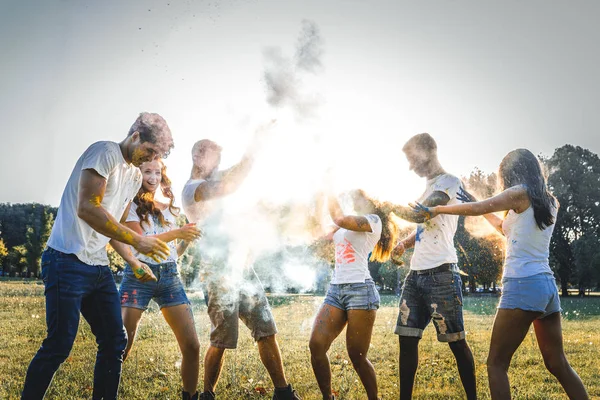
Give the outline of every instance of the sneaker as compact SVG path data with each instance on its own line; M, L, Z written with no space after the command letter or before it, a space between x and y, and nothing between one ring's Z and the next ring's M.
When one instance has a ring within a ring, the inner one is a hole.
M182 400L199 400L199 396L198 392L194 393L194 395L190 395L188 392L182 391Z
M201 393L198 398L198 400L215 400L216 398L215 392L207 391L202 393Z
M301 400L301 399L295 390L293 390L292 385L288 383L288 386L284 388L275 388L274 393L272 400Z

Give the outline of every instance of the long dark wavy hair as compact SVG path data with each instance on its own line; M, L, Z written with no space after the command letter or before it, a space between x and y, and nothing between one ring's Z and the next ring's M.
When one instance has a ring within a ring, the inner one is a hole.
M360 196L370 204L374 214L378 215L382 222L382 234L371 255L370 261L384 262L390 259L391 253L395 246L399 235L399 229L397 225L393 220L391 216L391 204L380 202L368 196L362 189L352 191L351 195L354 201L356 201L356 197Z
M542 230L555 223L552 208L556 208L557 202L553 195L548 191L546 179L539 162L535 155L526 149L517 149L508 153L503 159L499 167L498 180L501 190L505 190L511 187L519 185L523 185L525 188L534 211L534 215L537 226Z
M133 201L137 206L136 212L143 226L144 223L149 224L149 218L152 216L156 221L157 219L160 226L168 226L172 224L165 220L162 211L158 208L154 198L154 193L146 191L143 185L142 186L133 200ZM179 215L180 208L174 206L174 196L171 187L171 182L166 173L166 166L162 160L157 160L161 165L161 177L160 188L163 195L170 200L169 207L170 212L175 216Z

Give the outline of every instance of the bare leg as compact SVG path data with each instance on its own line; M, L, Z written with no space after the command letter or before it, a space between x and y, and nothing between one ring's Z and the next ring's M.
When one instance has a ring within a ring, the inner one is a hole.
M332 391L331 386L331 372L330 365L327 353L333 340L340 334L346 324L346 312L330 305L324 304L319 311L315 319L309 345L311 356L312 367L320 389L324 399L330 399Z
M564 352L560 312L556 312L542 319L535 319L534 324L535 332L540 350L543 356L546 367L558 380L571 400L588 399L589 397L583 384L580 378L570 365Z
M206 353L204 360L204 382L203 391L205 392L209 391L214 392L222 369L223 363L224 348L218 348L210 345Z
M408 400L412 399L412 395L415 377L418 365L418 345L421 338L415 337L403 336L399 336L399 362L400 384L400 400Z
M200 347L194 321L193 313L190 305L186 304L175 306L162 308L161 310L167 322L175 335L179 345L182 355L181 373L184 391L192 395L197 391L197 387L199 375L199 353Z
M532 323L541 313L516 309L498 309L495 317L487 363L488 377L492 400L502 400L511 398L509 381L507 372L513 355L524 339Z
M372 331L376 316L376 310L347 310L348 323L346 331L347 348L349 356L355 369L359 376L367 394L369 400L376 400L378 397L378 392L376 374L372 364L367 358L367 354L371 341Z
M275 335L260 338L257 343L260 357L263 364L267 370L270 376L275 388L282 388L287 386L287 383L282 362L282 360L278 344Z
M123 357L123 361L126 360L132 348L135 338L138 327L143 314L144 310L130 307L121 307L123 323L127 333L127 343L125 351Z
M477 398L475 369L474 359L470 348L465 339L459 340L459 341L448 343L455 357L460 377L468 400L474 400Z

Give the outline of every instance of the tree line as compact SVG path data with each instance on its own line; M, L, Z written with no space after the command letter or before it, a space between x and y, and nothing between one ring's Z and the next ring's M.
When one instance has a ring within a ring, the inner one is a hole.
M550 255L550 264L561 287L562 294L566 296L569 288L576 288L582 296L587 290L600 288L600 159L597 154L578 146L565 145L555 150L551 157L539 157L548 174L549 188L561 204L551 242ZM50 233L57 209L49 206L35 203L22 204L0 204L0 267L4 276L17 276L40 277L40 257ZM464 273L463 281L472 291L478 286L492 290L499 286L504 253L504 238L486 227L482 217L460 217L455 239L459 260L459 266ZM258 260L256 268L259 275L263 275L265 286L294 291L293 283L280 282L285 275L280 271L283 258L300 254L297 259L308 251L325 262L311 264L317 277L316 291L324 290L329 278L329 265L334 261L331 246L317 242L308 248L290 248L265 256ZM370 270L374 279L382 288L397 291L408 269L411 251L403 255L404 266L398 266L391 262L370 264ZM487 174L475 168L468 177L462 177L466 185L478 198L487 198L497 192L497 177L495 173ZM193 246L180 259L180 266L185 280L189 283L196 279L200 268L199 255ZM111 266L115 271L123 269L124 261L109 247L109 258ZM281 207L280 217L284 218L292 207ZM408 234L412 228L405 228L403 233ZM180 215L180 223L184 223L185 217Z

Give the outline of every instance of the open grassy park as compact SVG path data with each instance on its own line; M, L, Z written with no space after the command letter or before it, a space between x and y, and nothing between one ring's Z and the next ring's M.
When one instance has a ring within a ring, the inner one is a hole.
M27 366L45 335L43 286L35 283L0 282L0 399L18 399ZM176 399L180 397L179 351L175 340L156 305L152 302L152 307L143 318L136 345L124 366L120 395L125 399ZM280 332L278 336L288 378L304 399L321 399L309 362L308 340L313 317L322 301L321 297L296 295L271 297L274 313ZM600 398L600 297L563 299L565 348L571 363L581 376L592 398ZM218 388L218 399L266 399L272 397L272 387L266 372L259 360L255 345L244 326L237 351L226 352L225 366ZM421 343L419 368L414 399L463 399L462 390L453 359L447 345L437 342L434 328L430 325ZM56 375L47 398L58 399L75 399L90 398L95 351L95 342L87 324L82 320L73 351ZM531 332L515 356L510 373L514 399L566 399L557 381L545 370L536 342L535 335ZM396 296L382 296L383 304L378 314L372 345L369 356L377 371L381 396L385 399L398 398L397 336L392 333L397 314ZM497 297L465 297L465 315L468 338L475 357L480 398L489 398L485 363ZM341 399L364 399L362 388L346 354L343 335L333 344L330 354L332 365L334 387ZM203 353L208 343L209 322L201 296L191 293Z

